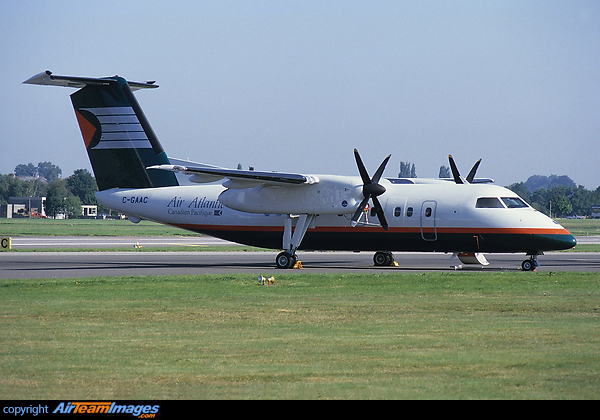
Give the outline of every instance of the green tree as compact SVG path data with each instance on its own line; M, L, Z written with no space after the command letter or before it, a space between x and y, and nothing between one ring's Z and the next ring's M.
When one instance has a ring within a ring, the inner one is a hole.
M569 197L571 196L572 190L570 187L562 185L557 185L549 190L549 193L548 197L550 201L549 206L551 205L552 215L555 215L557 217L563 217L572 214L572 205Z
M30 176L32 177L38 175L45 178L49 182L53 181L60 178L62 174L62 170L57 166L49 162L39 162L37 166L35 166L31 163L27 164L18 164L15 168L14 172L16 176L22 176L20 177Z
M415 165L410 163L411 162L400 162L400 171L398 175L399 178L416 178L416 172Z
M0 204L7 204L9 196L10 196L9 191L12 180L15 178L12 174L7 174L9 175L0 175Z
M595 203L595 193L586 189L582 185L578 185L577 187L572 190L570 197L572 208L573 214L583 216L589 216L591 212L591 208Z
M42 176L48 180L49 183L60 178L62 174L62 170L57 166L49 162L40 162L37 167L37 171L40 176Z
M571 203L568 198L564 195L558 195L550 202L551 206L551 216L558 217L564 217L572 214L572 207Z
M29 196L31 191L31 184L29 181L25 181L14 177L10 183L10 186L8 192L8 196L18 196L20 197Z
M549 176L537 175L530 176L524 184L531 193L539 189L551 189L557 186L563 186L573 188L576 186L575 182L571 180L568 176L564 175L558 176L553 174Z
M534 191L531 195L531 200L530 205L536 209L543 213L548 214L549 210L549 205L548 190L544 188L539 188Z
M78 217L82 215L82 205L81 201L78 196L70 195L64 200L64 208L63 213L69 218L74 218Z
M94 194L98 191L96 181L90 172L85 169L76 169L74 174L66 178L67 183L67 187L71 194L79 198L81 203L89 205L93 205L98 204Z
M10 196L31 196L38 197L47 195L48 184L39 179L35 179L26 181L20 179L11 174L0 175L0 204L7 204Z
M442 178L451 178L452 176L449 167L445 166L442 165L441 167L440 165L439 176L437 177Z
M46 213L54 217L58 214L62 213L64 214L66 210L66 206L65 202L69 195L66 185L66 180L56 180L49 185L47 198L46 201Z
M529 191L525 184L522 182L518 183L515 183L508 186L507 188L514 192L531 205L532 203L532 196Z
M26 177L31 176L31 177L35 176L37 168L31 163L27 164L19 164L15 167L14 172L15 176L19 177Z

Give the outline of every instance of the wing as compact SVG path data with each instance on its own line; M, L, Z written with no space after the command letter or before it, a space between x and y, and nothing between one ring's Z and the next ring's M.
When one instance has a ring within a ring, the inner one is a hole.
M306 175L289 173L250 171L228 169L211 166L202 166L192 167L177 165L154 165L145 169L168 170L176 173L180 172L186 175L191 175L190 181L198 183L206 183L224 180L223 185L228 188L237 189L251 188L262 185L279 185L283 186L304 185L314 184L319 182L318 177Z
M491 178L473 178L470 182L471 184L486 183L495 183L495 180ZM455 179L453 178L436 178L439 180L455 182Z

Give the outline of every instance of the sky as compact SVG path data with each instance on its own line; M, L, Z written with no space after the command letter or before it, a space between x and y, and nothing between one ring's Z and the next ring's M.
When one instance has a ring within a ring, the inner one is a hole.
M465 176L477 159L483 158L477 176L494 178L501 186L523 181L532 175L567 175L590 190L600 186L600 4L597 0L363 1L344 0L226 1L29 1L0 2L0 110L0 174L12 173L17 164L49 161L62 168L64 178L80 168L91 170L69 96L75 89L21 84L24 80L47 69L58 75L101 77L117 74L133 81L156 80L159 89L137 91L135 95L169 156L231 168L253 166L256 170L319 174L358 175L352 149L357 148L371 175L388 153L392 156L383 176L397 177L401 161L414 163L418 177L437 177L441 165L447 166L450 153Z

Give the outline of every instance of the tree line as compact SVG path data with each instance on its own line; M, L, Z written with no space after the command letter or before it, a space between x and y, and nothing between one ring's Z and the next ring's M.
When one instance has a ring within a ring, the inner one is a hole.
M42 162L36 167L32 164L16 166L14 174L0 175L0 204L7 204L10 197L46 197L46 214L53 217L60 213L68 217L76 217L82 214L82 205L98 205L95 194L98 190L95 179L90 172L85 169L78 169L70 176L66 178L60 178L62 171L58 167L47 162Z
M533 207L542 212L552 217L585 216L590 216L592 211L592 206L600 206L600 186L593 191L587 190L583 185L577 185L571 180L572 185L554 184L550 183L547 187L539 187L532 191L530 186L528 187L527 182L533 177L530 177L528 181L512 184L506 187L516 193ZM554 175L546 178L557 177ZM536 175L538 178L543 176Z

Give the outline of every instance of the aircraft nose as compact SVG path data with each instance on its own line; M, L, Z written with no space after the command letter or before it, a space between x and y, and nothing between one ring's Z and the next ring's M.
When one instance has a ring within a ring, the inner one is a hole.
M568 237L567 242L569 242L569 247L571 248L576 246L577 245L577 241L575 237L571 234L569 234Z
M554 242L557 250L562 249L570 249L576 246L577 244L577 240L572 234L568 233L566 234L560 235L556 235L553 239Z

